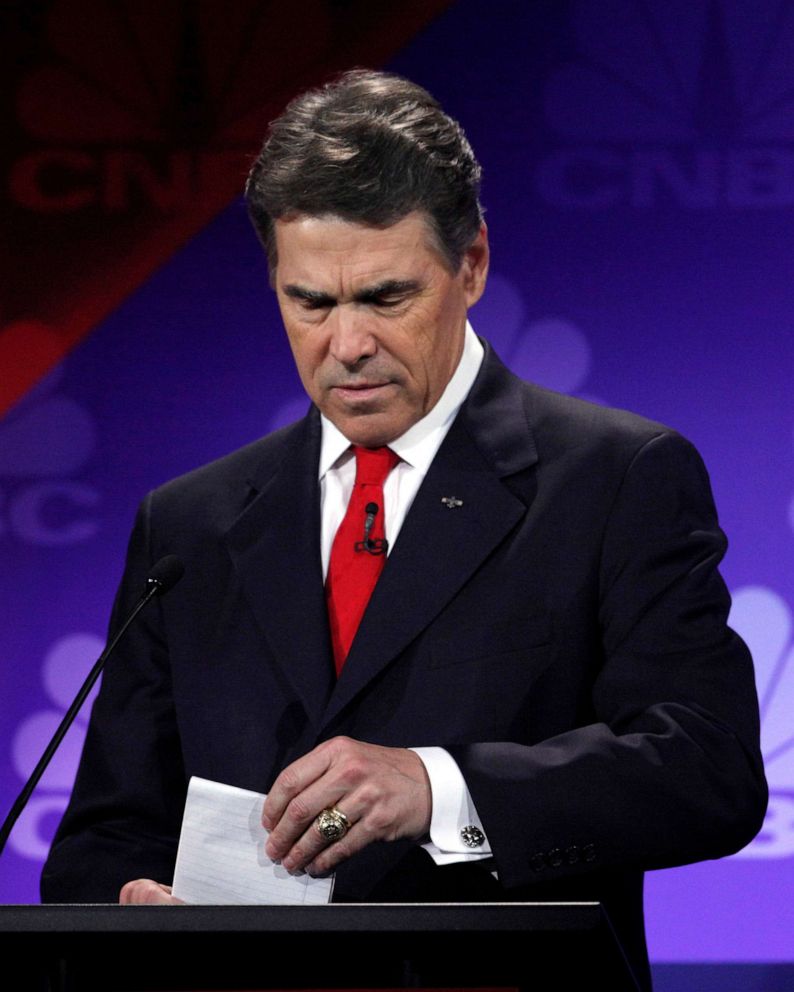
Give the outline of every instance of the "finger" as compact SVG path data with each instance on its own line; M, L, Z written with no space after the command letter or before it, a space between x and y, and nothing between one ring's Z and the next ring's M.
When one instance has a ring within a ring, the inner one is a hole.
M326 845L311 861L307 863L304 870L312 876L324 876L333 872L339 864L346 860L361 850L377 838L364 819L355 824L342 839Z
M332 752L328 746L329 742L325 742L288 766L278 776L270 790L263 807L262 823L266 829L273 830L282 818L287 807L292 800L326 772L332 759Z
M182 901L172 896L171 887L161 884L149 879L139 879L126 883L122 888L119 895L119 901L120 905L126 905L183 904Z
M343 837L336 840L330 839L320 831L318 823L319 817L315 817L300 836L296 840L281 859L282 865L290 871L304 870L311 863L330 845L337 844L348 835L356 821L363 811L359 805L350 802L350 795L345 800L345 810L341 809L339 803L335 804L332 808L343 814L347 822L347 830Z
M326 774L290 801L281 818L270 833L266 845L266 854L275 860L279 860L290 870L302 867L327 844L328 840L319 833L316 826L317 817L325 809L336 808L343 813L351 824L360 818L367 808L350 790L352 786L343 768L331 768Z

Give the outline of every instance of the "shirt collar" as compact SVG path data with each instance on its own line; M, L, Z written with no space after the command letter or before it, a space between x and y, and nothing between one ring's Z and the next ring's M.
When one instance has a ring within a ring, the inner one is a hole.
M402 460L425 473L428 469L449 428L470 390L478 373L484 354L483 347L467 320L461 358L455 371L436 404L425 416L389 445ZM327 472L348 450L351 443L330 420L321 414L322 438L319 465L319 479L323 478Z

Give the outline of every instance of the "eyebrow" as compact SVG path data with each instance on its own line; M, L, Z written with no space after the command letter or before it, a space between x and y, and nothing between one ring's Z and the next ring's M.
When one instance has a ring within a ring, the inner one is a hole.
M285 295L291 298L313 303L319 305L331 305L336 302L334 298L328 294L317 290L313 290L303 286L290 284L282 288Z
M419 280L409 279L386 279L379 283L362 289L354 295L353 300L358 303L371 303L383 298L391 296L407 296L417 292L420 288ZM289 284L283 287L283 292L291 298L311 303L317 306L332 306L336 304L336 298L327 293L296 284Z

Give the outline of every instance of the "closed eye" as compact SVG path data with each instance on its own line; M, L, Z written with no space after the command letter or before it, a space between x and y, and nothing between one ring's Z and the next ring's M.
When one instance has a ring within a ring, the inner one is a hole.
M356 295L356 302L382 308L392 308L400 305L420 291L420 284L414 280L389 280L385 283L364 290Z
M299 304L302 309L312 311L326 309L332 306L336 302L330 299L317 298L319 299L300 299Z
M388 308L396 306L405 301L405 296L385 297L374 296L360 302L365 302L373 306L380 308Z
M417 280L394 280L390 279L371 287L363 289L354 295L353 300L356 304L371 306L381 309L390 309L398 307L420 292L422 287ZM295 301L303 311L317 311L332 308L338 303L337 299L329 294L298 285L286 285L283 289L284 294Z

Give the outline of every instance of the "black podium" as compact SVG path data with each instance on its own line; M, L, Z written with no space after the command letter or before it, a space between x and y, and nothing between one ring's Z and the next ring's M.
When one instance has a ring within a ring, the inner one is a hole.
M602 907L597 903L346 904L315 907L269 906L137 906L77 905L0 907L0 947L8 987L33 992L212 992L302 989L488 989L561 992L589 988L597 976L599 985L613 992L636 992L637 987Z

